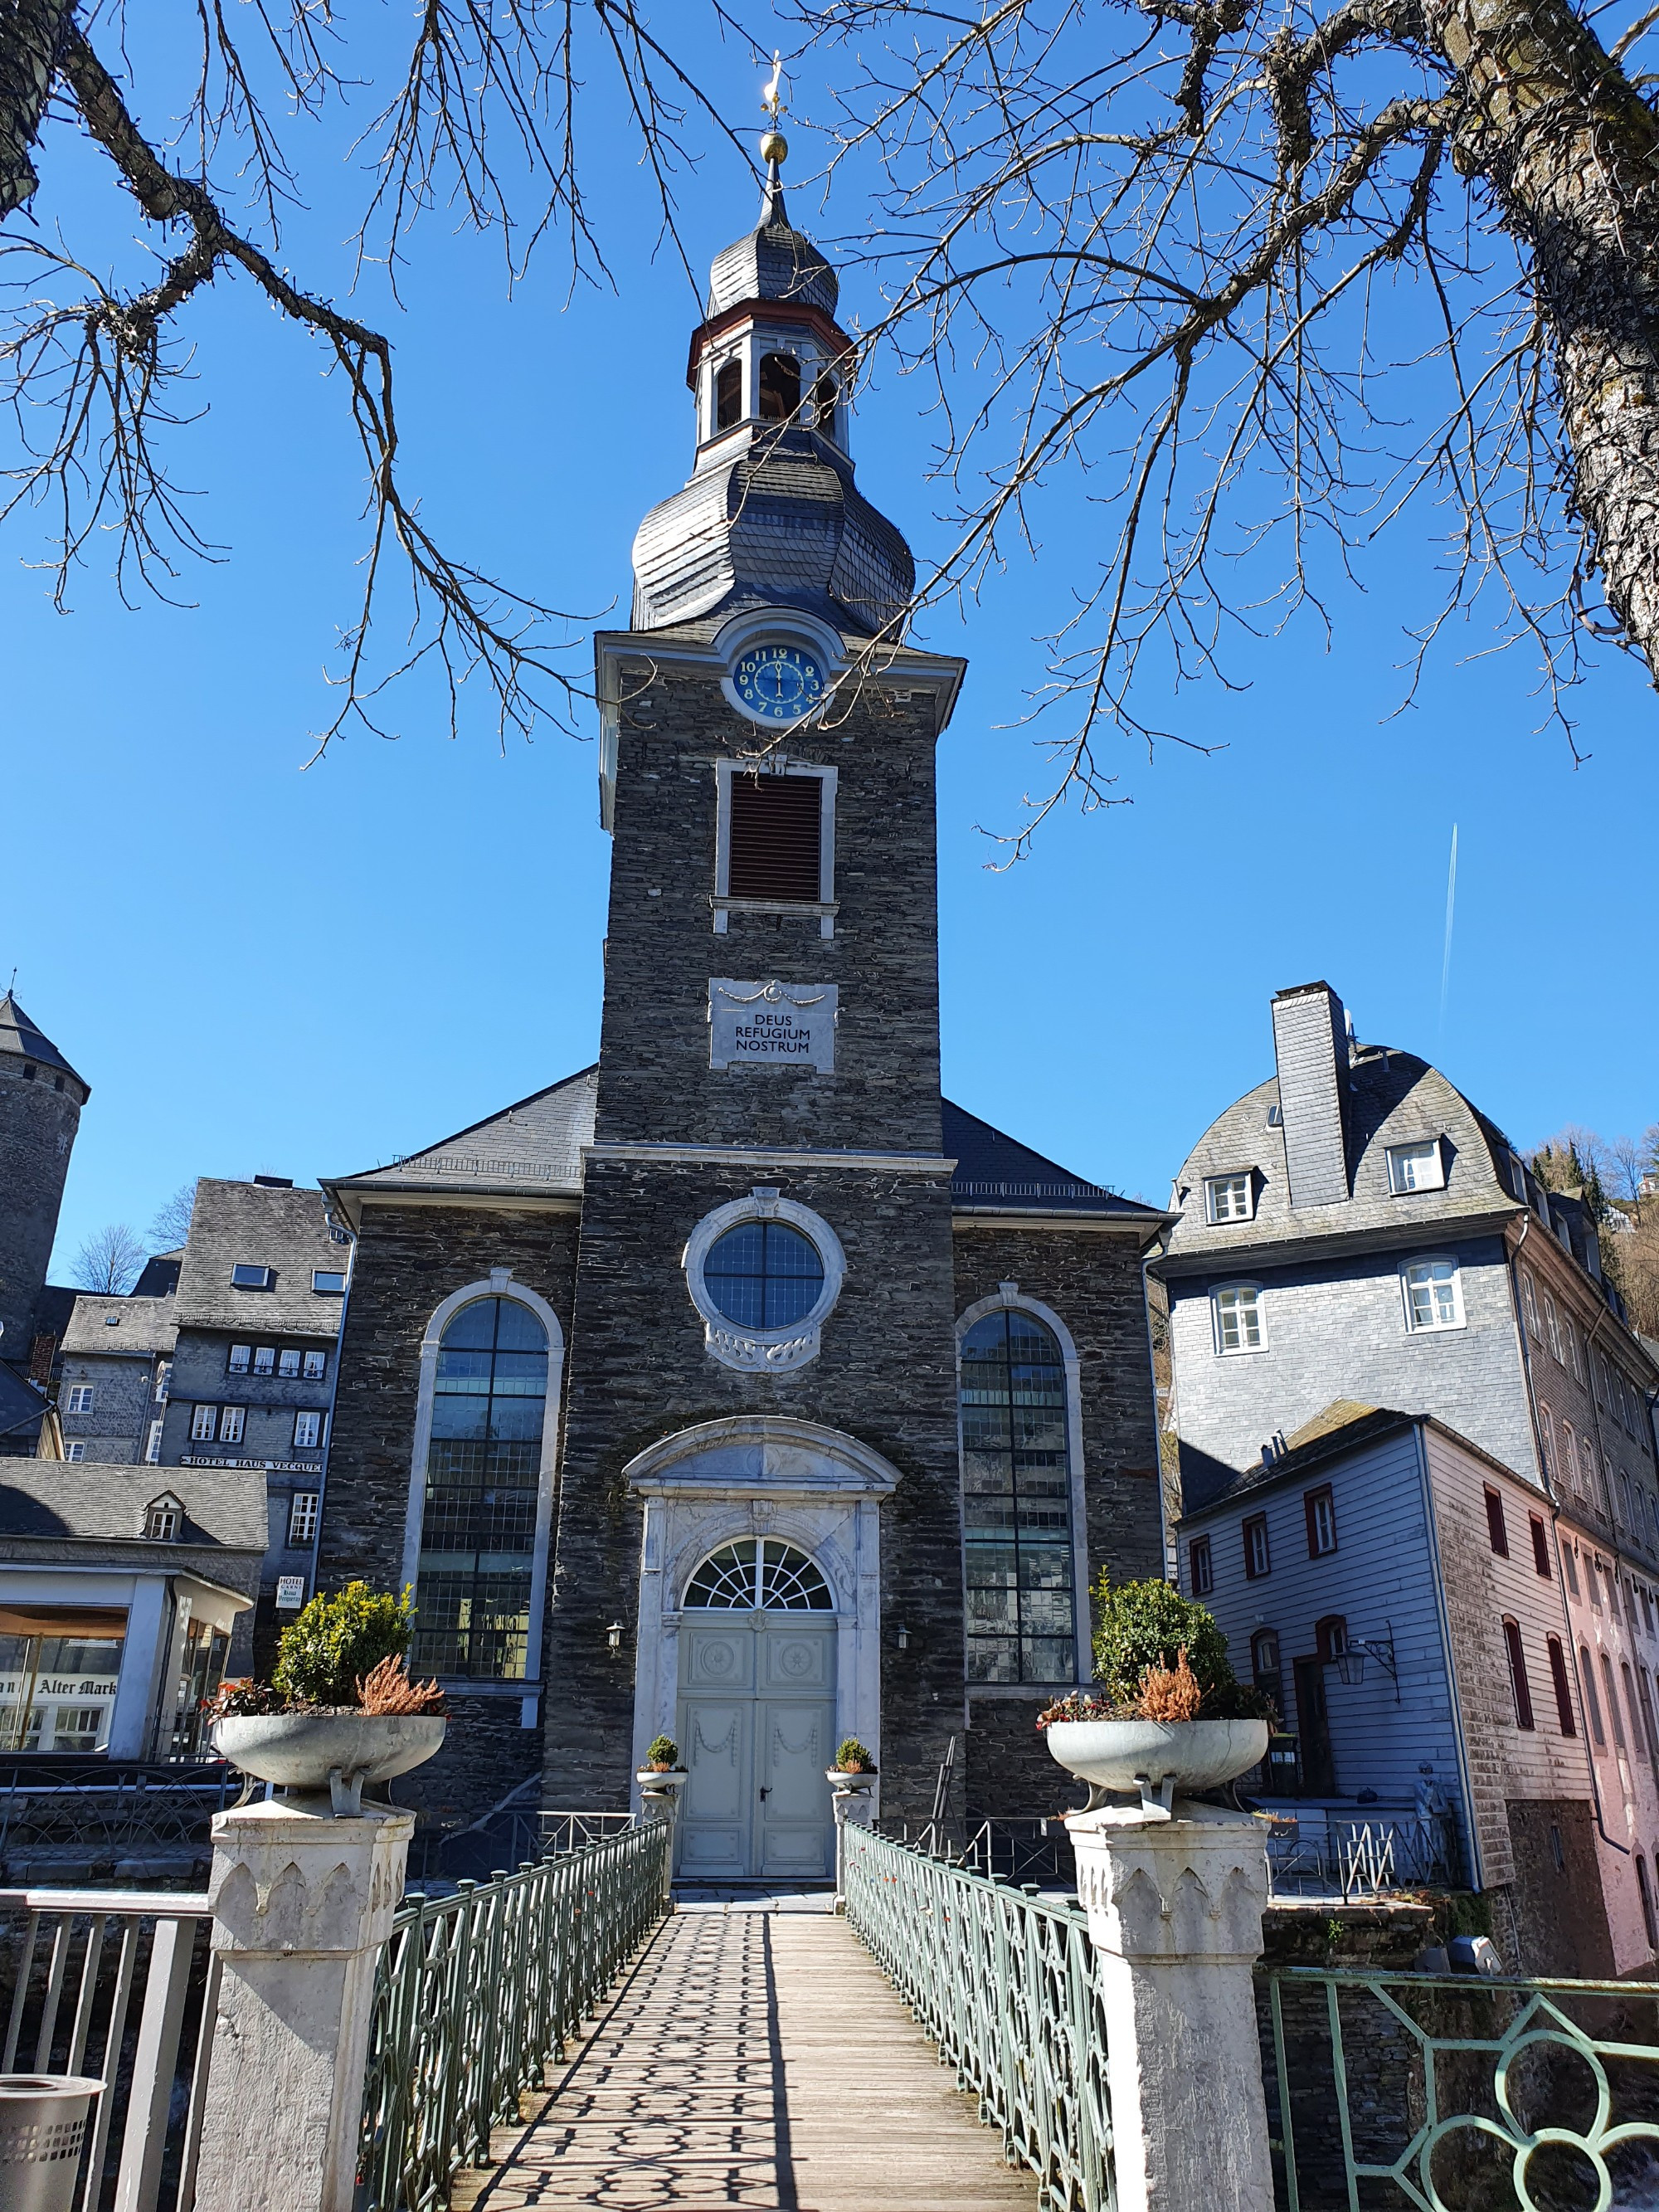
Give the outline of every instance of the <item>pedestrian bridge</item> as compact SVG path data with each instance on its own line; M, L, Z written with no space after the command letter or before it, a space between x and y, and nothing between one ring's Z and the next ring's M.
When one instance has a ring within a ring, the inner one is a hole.
M690 1897L656 1928L563 2063L550 2069L550 2090L523 2098L528 2124L494 2131L489 2167L458 2176L453 2201L459 2212L528 2212L529 2207L609 2206L619 2212L710 2212L743 2207L767 2212L1036 2212L1036 2178L1006 2163L1000 2134L979 2124L975 2100L962 2093L865 1948L823 1893L771 1898Z

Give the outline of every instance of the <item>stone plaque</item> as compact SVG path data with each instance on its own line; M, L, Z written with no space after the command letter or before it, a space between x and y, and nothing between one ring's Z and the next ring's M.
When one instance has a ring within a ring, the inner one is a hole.
M714 978L708 986L712 1068L750 1065L805 1066L833 1073L838 987Z

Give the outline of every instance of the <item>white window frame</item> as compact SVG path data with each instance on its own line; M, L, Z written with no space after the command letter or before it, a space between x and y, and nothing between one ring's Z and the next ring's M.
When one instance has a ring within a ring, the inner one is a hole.
M1246 1356L1265 1352L1268 1347L1262 1286L1257 1282L1240 1280L1214 1285L1210 1292L1213 1345L1216 1356L1227 1358ZM1228 1346L1224 1341L1222 1300L1248 1291L1253 1301L1248 1310L1255 1322L1257 1341Z
M321 1380L325 1377L327 1358L326 1351L313 1349L304 1351L302 1363L303 1380Z
M1553 1296L1546 1288L1543 1293L1544 1339L1553 1357L1564 1367L1566 1364L1561 1347L1559 1316Z
M319 1523L320 1492L298 1492L292 1494L290 1500L287 1544L289 1549L308 1548L314 1541Z
M1523 1268L1518 1270L1521 1288L1522 1311L1527 1328L1535 1340L1541 1341L1541 1336L1534 1284L1529 1272Z
M1247 1516L1242 1525L1246 1565L1245 1569L1247 1580L1261 1580L1271 1573L1271 1547L1267 1513L1263 1511Z
M1206 1221L1212 1225L1253 1220L1255 1211L1255 1181L1254 1169L1205 1177L1204 1184ZM1242 1185L1243 1201L1242 1210L1223 1212L1218 1210L1218 1201L1224 1192L1237 1194Z
M1206 1532L1188 1540L1188 1553L1189 1595L1195 1598L1212 1595L1215 1588L1214 1551L1212 1534ZM1198 1570L1200 1555L1204 1563L1205 1573L1201 1579Z
M1338 1548L1333 1486L1326 1483L1304 1494L1304 1512L1308 1525L1316 1540L1310 1548L1310 1557L1316 1559L1333 1556Z
M967 1333L982 1319L1001 1310L1025 1310L1051 1331L1060 1348L1063 1365L1069 1474L1069 1504L1072 1534L1074 1621L1079 1681L1088 1680L1091 1668L1090 1603L1080 1362L1074 1339L1059 1315L1045 1304L1023 1292L1017 1283L1010 1282L966 1308L957 1320L958 1467L962 1466L961 1401L961 1347Z
M504 1297L526 1307L540 1321L548 1338L548 1373L538 1480L527 1634L527 1674L523 1682L469 1683L469 1690L509 1690L521 1697L520 1725L535 1727L540 1698L544 1630L565 1339L557 1315L540 1295L514 1279L509 1268L501 1268L456 1291L443 1301L429 1317L420 1348L416 1406L412 1443L400 1587L413 1587L417 1582L424 1504L426 1465L432 1432L437 1363L444 1329L462 1307L486 1297Z
M161 1362L156 1371L154 1389L154 1401L159 1403L164 1403L168 1400L173 1362L170 1359Z
M233 1342L228 1347L227 1358L227 1373L246 1374L251 1371L254 1347L250 1344Z
M727 914L732 910L818 915L821 939L833 938L837 907L835 896L836 815L838 774L837 769L777 755L758 764L759 774L816 776L821 782L819 894L815 902L732 897L729 890L732 784L734 775L755 773L754 764L721 758L714 763L716 783L716 831L713 933L728 934Z
M1447 1182L1443 1139L1437 1136L1431 1139L1419 1139L1389 1146L1385 1148L1390 1193L1395 1195L1414 1195L1446 1188ZM1419 1163L1431 1171L1420 1180L1414 1179L1415 1169ZM1413 1179L1404 1179L1411 1170Z
M278 1349L277 1374L279 1379L301 1379L303 1352L299 1346L283 1346Z
M71 1383L68 1388L66 1411L70 1415L88 1414L94 1410L95 1390L94 1385L83 1382Z
M315 1449L322 1447L324 1413L319 1409L299 1409L294 1414L293 1449ZM308 1437L302 1437L301 1429L305 1424L314 1424L314 1432Z
M219 1440L224 1443L239 1444L244 1442L246 1435L246 1407L226 1405L219 1409Z
M278 1347L274 1345L255 1345L252 1363L250 1371L258 1376L273 1376L276 1371Z
M313 1268L312 1278L312 1287L314 1295L334 1297L343 1297L346 1283L346 1271ZM322 1279L325 1276L329 1279L325 1285Z
M198 1404L192 1408L190 1438L192 1442L216 1440L219 1409L216 1406Z
M1406 1333L1414 1336L1433 1336L1462 1329L1468 1326L1461 1281L1461 1263L1455 1255L1442 1253L1419 1254L1400 1262L1399 1273ZM1448 1321L1438 1318L1438 1297L1432 1297L1435 1317L1422 1322L1417 1318L1412 1296L1412 1277L1414 1270L1449 1267L1455 1317Z
M66 1443L64 1449L64 1458L67 1462L82 1462L85 1457L86 1446L83 1439Z
M164 1424L161 1419L152 1419L149 1425L145 1451L145 1464L160 1464Z

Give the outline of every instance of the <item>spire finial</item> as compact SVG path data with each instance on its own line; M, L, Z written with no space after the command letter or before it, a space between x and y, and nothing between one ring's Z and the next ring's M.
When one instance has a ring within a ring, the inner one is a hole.
M762 105L770 121L762 137L759 150L769 168L764 215L770 220L775 203L781 215L781 166L787 157L787 143L780 128L781 118L787 111L781 94L784 77L780 51L775 50L773 72L762 88Z

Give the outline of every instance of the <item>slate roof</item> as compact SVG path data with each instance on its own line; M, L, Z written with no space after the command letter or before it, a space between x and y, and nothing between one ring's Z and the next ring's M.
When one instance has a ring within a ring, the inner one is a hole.
M1237 1471L1180 1440L1180 1458L1183 1523L1241 1498L1284 1485L1304 1481L1318 1469L1401 1430L1418 1426L1434 1429L1479 1460L1517 1480L1524 1480L1463 1434L1431 1415L1366 1406L1357 1401L1339 1399L1285 1440L1289 1449L1275 1460Z
M34 1025L9 990L0 1000L0 1051L71 1074L89 1097L89 1085L53 1043Z
M20 1439L27 1439L32 1425L38 1425L46 1408L46 1400L27 1378L27 1371L14 1362L0 1358L0 1450L17 1449ZM0 1470L12 1463L9 1459L0 1457Z
M171 1252L150 1255L131 1293L136 1297L166 1297L176 1291L184 1256L183 1247Z
M951 1178L953 1207L957 1211L1063 1213L1119 1216L1142 1224L1150 1237L1169 1218L1162 1212L1081 1178L948 1100L942 1103L944 1151L957 1162Z
M65 1354L143 1357L173 1351L178 1336L177 1301L171 1297L111 1296L82 1292L78 1296L61 1345Z
M733 307L753 299L810 305L833 317L838 302L838 278L824 256L808 236L793 228L787 216L781 185L775 167L767 179L759 226L716 255L711 267L705 314L711 319Z
M360 1190L450 1191L468 1194L506 1193L580 1195L582 1181L581 1149L593 1141L598 1069L592 1066L454 1134L389 1165L327 1180L327 1189L346 1194Z
M1171 1274L1217 1264L1235 1251L1267 1261L1273 1249L1340 1236L1419 1242L1427 1230L1478 1219L1500 1220L1519 1211L1522 1203L1509 1183L1510 1148L1502 1132L1436 1069L1416 1055L1390 1047L1359 1047L1347 1076L1346 1139L1352 1196L1343 1206L1316 1208L1317 1221L1291 1207L1283 1129L1267 1118L1279 1103L1276 1077L1255 1086L1219 1115L1200 1138L1177 1176L1172 1203L1182 1208L1158 1273ZM1386 1155L1389 1146L1437 1136L1449 1139L1452 1155L1446 1188L1401 1197L1390 1189ZM1204 1178L1252 1168L1260 1177L1254 1218L1243 1223L1210 1224L1204 1218Z
M151 1501L169 1492L185 1507L181 1543L264 1555L268 1539L265 1474L261 1471L225 1468L208 1469L33 1460L0 1462L0 1549L20 1539L144 1544L147 1553L163 1555L173 1547L142 1536L144 1510Z
M190 1232L174 1300L178 1326L333 1338L338 1334L342 1301L337 1294L317 1294L312 1288L313 1269L346 1270L348 1250L330 1236L321 1191L203 1178L198 1182ZM231 1267L241 1262L275 1268L275 1286L268 1291L233 1288Z

